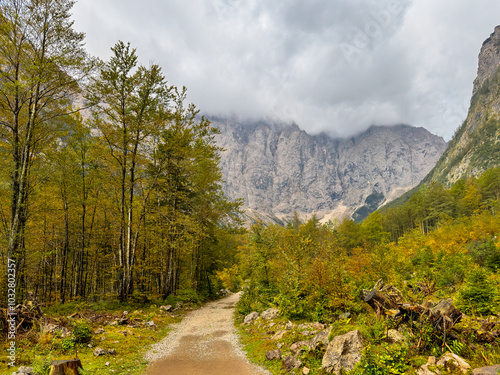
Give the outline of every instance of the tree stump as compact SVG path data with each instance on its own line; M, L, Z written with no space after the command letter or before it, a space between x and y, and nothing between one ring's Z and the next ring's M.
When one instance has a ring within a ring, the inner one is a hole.
M394 287L390 285L385 285L382 280L379 280L371 290L362 289L361 293L361 297L363 301L369 304L375 311L378 317L385 315L387 310L396 310L399 308L402 297L401 292Z
M71 360L62 360L52 361L49 375L79 375L78 367L83 369L80 359L73 359Z

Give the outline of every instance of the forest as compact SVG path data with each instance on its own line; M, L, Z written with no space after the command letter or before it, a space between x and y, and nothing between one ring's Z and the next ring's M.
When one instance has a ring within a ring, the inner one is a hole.
M371 287L380 279L397 286L402 290L409 290L408 286L420 285L423 291L421 298L429 296L447 296L456 294L463 309L466 313L489 314L498 313L500 257L500 240L497 236L500 228L500 167L489 170L477 179L461 180L448 190L438 183L425 185L404 205L373 213L361 224L347 218L340 222L322 224L314 217L303 223L297 218L285 227L256 224L250 230L246 243L239 249L237 271L226 270L223 276L228 284L242 284L247 289L240 306L244 313L261 309L271 303L276 304L290 318L316 320L326 322L347 311L358 311L364 309L358 294L362 289Z
M388 328L360 297L363 290L372 288L380 280L397 288L409 302L416 303L452 297L458 310L473 317L484 318L500 315L500 168L491 168L478 177L461 180L449 187L433 181L422 185L404 204L376 211L361 223L348 219L322 224L315 216L302 222L297 214L285 227L258 221L246 230L239 219L241 201L229 202L222 192L222 175L219 163L220 148L214 140L218 132L187 98L187 89L170 85L158 64L142 65L134 47L119 40L111 49L111 58L105 62L89 55L84 48L84 34L74 31L70 13L74 2L68 0L10 1L1 2L0 25L0 273L0 299L16 305L34 302L45 308L55 306L63 311L65 304L109 301L140 306L164 301L173 296L187 296L186 300L214 299L221 288L244 292L237 307L240 316L272 307L278 308L285 319L333 324L346 312L367 326ZM425 338L421 331L405 349L404 360L401 347L390 355L393 372L384 372L390 361L379 352L368 350L363 363L365 374L403 373L413 365L409 356L439 354L448 343L431 330ZM480 365L482 350L500 362L498 339L473 351L474 338L456 337L454 349ZM41 336L25 342L43 345ZM3 334L7 332L6 320L1 321ZM66 351L63 340L57 350Z
M62 303L79 299L93 301L105 299L147 301L149 296L166 297L181 289L212 295L216 282L215 271L229 262L230 236L237 226L238 203L228 202L221 191L220 150L213 138L217 132L192 104L186 104L186 89L169 85L158 65L141 66L135 49L123 42L115 43L110 60L103 62L88 55L83 46L84 35L73 30L70 11L74 2L62 0L37 2L11 1L2 3L0 38L0 256L3 276L9 261L15 262L16 286L15 295L16 303L29 300L47 304ZM6 300L7 278L2 276L1 287L2 300Z
M376 211L361 223L349 219L322 224L314 217L302 223L297 216L286 226L254 224L240 245L237 256L240 263L218 274L228 288L243 288L244 293L237 306L242 319L252 312L261 312L271 307L278 308L285 322L319 322L331 327L329 338L355 330L360 330L366 341L361 361L348 374L416 374L416 369L425 364L428 356L439 357L448 352L458 355L476 367L494 364L500 361L499 332L494 330L500 311L500 168L491 168L478 177L461 180L448 188L436 182L424 185L404 204ZM260 360L273 346L264 338L270 326L262 324L239 330L255 360L279 373L284 373L276 362ZM432 307L450 302L456 318L445 328L432 318ZM321 359L325 351L309 349L299 357L303 365L321 374ZM405 333L404 343L391 343L388 332L396 328ZM284 345L302 344L306 338L294 335ZM456 374L462 371L439 367L441 373ZM378 300L370 300L374 293Z

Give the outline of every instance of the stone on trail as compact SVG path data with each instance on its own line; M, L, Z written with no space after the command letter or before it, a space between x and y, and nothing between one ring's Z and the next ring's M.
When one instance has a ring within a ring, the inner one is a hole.
M322 361L322 367L328 373L340 374L342 368L347 371L352 370L356 364L360 361L364 342L363 338L359 330L354 330L343 335L337 336L329 343L323 358Z

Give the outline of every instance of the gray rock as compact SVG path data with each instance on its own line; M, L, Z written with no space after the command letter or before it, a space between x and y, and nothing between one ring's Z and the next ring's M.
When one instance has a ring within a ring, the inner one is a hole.
M471 367L466 361L457 355L453 353L446 353L438 360L437 365L443 367L448 370L455 372L461 371L465 375Z
M251 313L246 316L245 316L244 320L244 324L247 325L251 324L254 321L259 317L259 313L257 312L251 312Z
M271 360L280 359L281 357L281 351L278 349L274 350L268 351L266 353L266 358L267 360Z
M312 326L310 323L302 323L297 326L297 330L307 330L313 327Z
M160 310L167 312L171 311L173 309L172 305L167 305L165 306L160 306Z
M293 356L287 356L282 360L283 368L287 371L291 371L295 369L297 369L301 367L302 363L300 360Z
M106 331L102 328L99 328L95 330L94 333L95 334L101 334L105 332Z
M105 355L109 352L106 350L102 348L98 347L96 348L95 349L93 353L94 356L100 356Z
M270 339L274 341L280 340L289 332L286 330L282 330L277 332L276 332L272 338Z
M374 126L363 133L348 139L334 139L324 134L313 136L302 131L297 125L268 121L242 124L231 118L210 118L213 126L221 129L221 134L216 136L217 145L224 148L220 163L224 179L223 190L229 199L243 198L247 219L252 220L256 216L264 221L289 220L295 210L301 217L307 214L316 213L319 219L324 217L339 218L353 214L357 218L362 218L385 202L397 197L420 182L432 168L446 148L446 142L440 137L433 135L424 129L401 125L388 127Z
M318 322L314 322L313 324L312 322L312 328L313 328L318 331L321 331L325 329L326 327L326 325Z
M318 348L321 350L326 350L327 347L329 342L328 338L331 332L332 328L331 326L326 329L320 332L310 340L310 345L312 350L316 350Z
M304 336L312 336L317 334L317 331L304 331L300 333Z
M350 318L351 317L351 313L349 312L345 312L347 313L344 313L338 316L339 320L346 320Z
M262 319L267 320L272 320L278 317L279 315L279 310L277 309L271 308L262 312L260 316L261 316Z
M311 371L308 367L304 367L302 371L302 373L303 375L307 375L310 374L310 370Z
M13 372L12 375L34 375L34 369L31 367L20 366L17 372Z
M149 321L146 323L148 327L156 327L156 325L154 321Z
M117 353L116 349L112 348L113 349L109 349L107 352L107 354L112 355L116 355Z
M404 342L405 340L405 338L401 333L394 329L389 329L388 332L387 337L389 342L394 343Z
M290 349L291 353L295 356L299 355L302 351L306 351L310 346L310 341L301 341L291 344Z
M65 327L59 326L55 324L48 324L43 327L43 332L45 332L53 335L58 334L62 337L66 337L72 333Z
M363 338L359 330L354 330L343 335L337 336L329 343L322 360L322 368L328 373L340 374L341 369L344 368L347 372L353 369L356 363L360 361L364 342Z
M474 375L496 375L500 374L500 365L492 365L494 366L490 366L478 368L474 369L472 373Z
M437 368L433 371L429 370L429 366L434 366L433 369L436 365L436 358L433 356L429 356L426 364L421 366L417 371L417 375L440 375L441 373Z

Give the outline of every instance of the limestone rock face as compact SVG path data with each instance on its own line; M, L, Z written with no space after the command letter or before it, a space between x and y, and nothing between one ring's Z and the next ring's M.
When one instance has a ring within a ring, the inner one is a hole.
M448 147L435 167L425 179L425 181L438 181L448 186L463 178L476 177L488 169L500 166L500 153L498 145L500 141L500 26L497 26L489 38L484 42L479 55L477 77L474 82L473 94L468 114L463 124L457 130Z
M340 374L343 367L347 371L348 371L353 369L356 363L358 363L361 359L364 340L359 330L354 330L343 335L335 337L329 344L322 360L322 366L325 371L329 373Z
M500 25L496 26L494 32L485 40L483 44L479 55L478 72L476 79L474 81L473 91L473 95L476 93L485 81L487 79L494 73L496 69L500 64Z
M446 147L446 141L424 129L401 125L391 127L373 126L363 133L347 139L335 139L325 134L311 136L296 125L267 121L244 123L228 118L211 118L212 126L218 127L222 134L216 136L217 144L225 149L221 154L221 165L224 181L223 190L230 199L242 198L249 218L257 217L278 222L291 219L295 210L303 219L314 214L325 220L353 215L354 219L362 219L382 204L395 198L419 183L435 164Z

